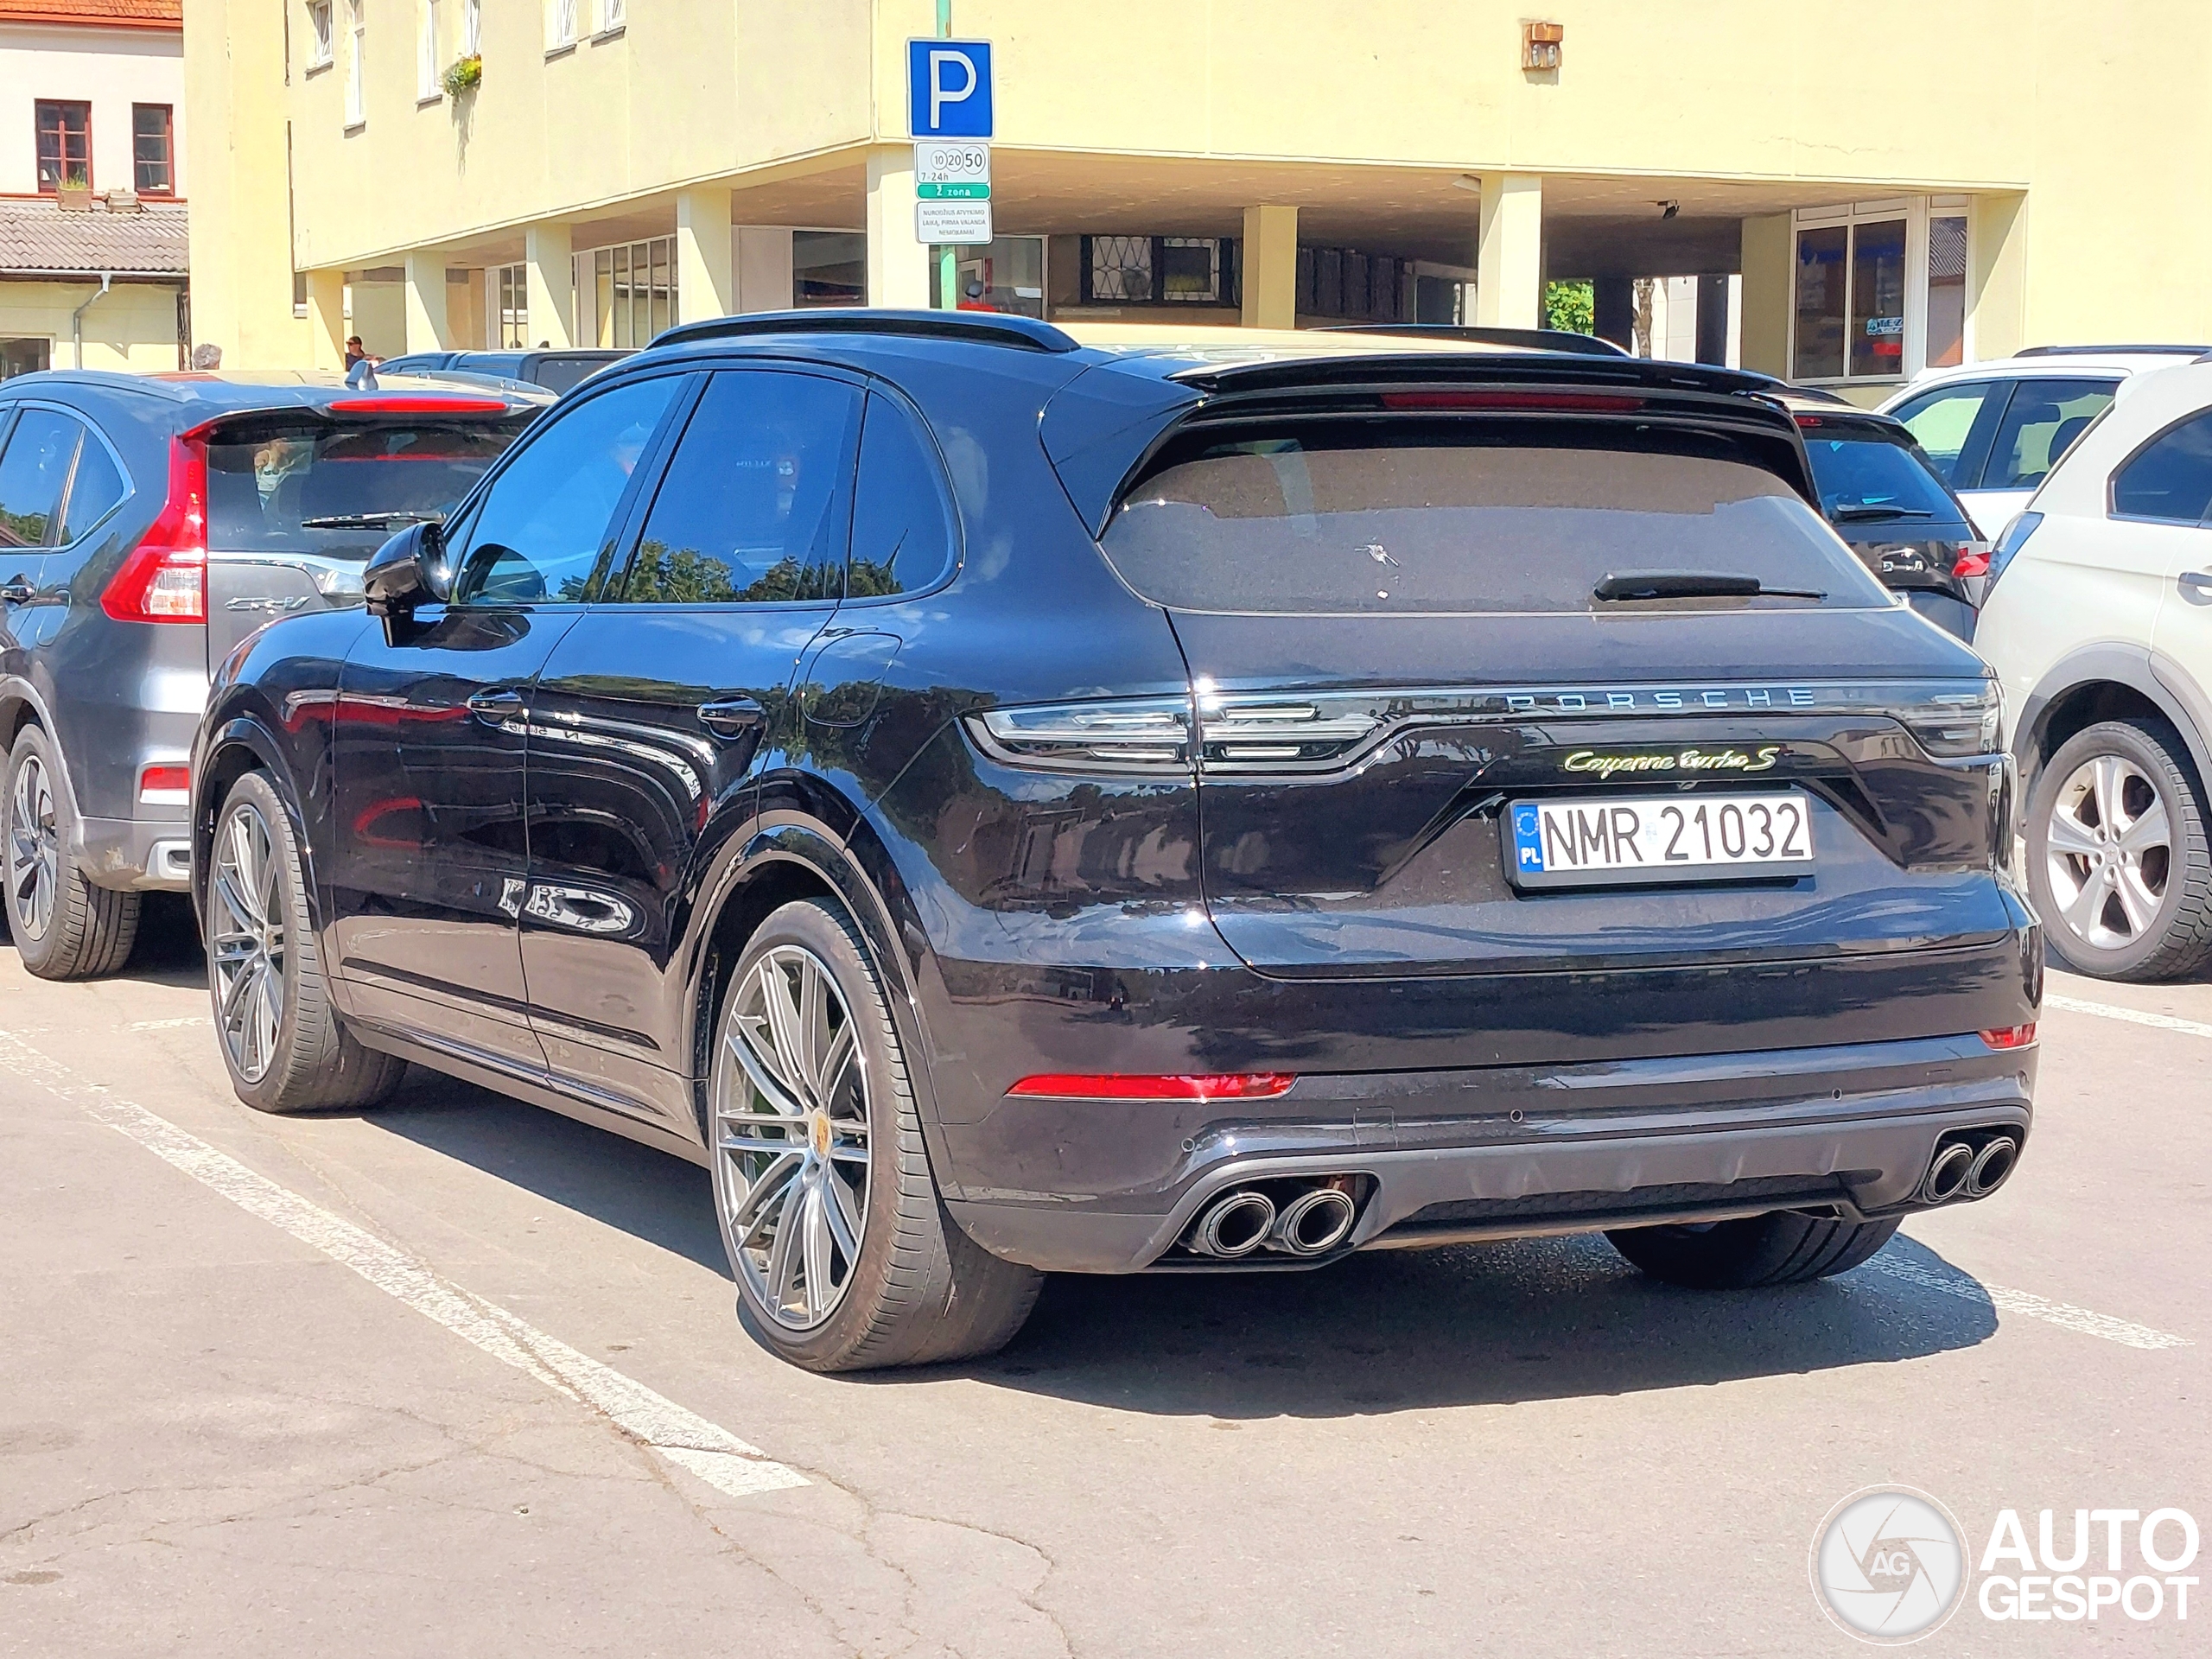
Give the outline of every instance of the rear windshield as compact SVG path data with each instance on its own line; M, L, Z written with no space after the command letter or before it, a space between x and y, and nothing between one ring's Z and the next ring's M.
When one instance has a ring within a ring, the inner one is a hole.
M417 519L443 517L521 429L513 424L425 427L397 425L336 428L325 423L256 424L217 434L207 446L209 543L224 551L278 550L364 558L397 530Z
M1186 434L1122 500L1102 541L1116 573L1140 594L1172 609L1275 614L1601 611L1672 606L1887 605L1886 594L1797 493L1719 436L1463 421L1414 423L1386 430L1371 423L1324 423L1229 437ZM1599 601L1592 592L1607 575L1680 571L1757 579L1764 587L1820 597Z
M1899 518L1931 518L1956 523L1962 518L1959 508L1919 454L1877 430L1846 427L1836 429L1808 428L1802 435L1825 512L1834 518L1840 510L1849 520L1873 521L1885 512Z

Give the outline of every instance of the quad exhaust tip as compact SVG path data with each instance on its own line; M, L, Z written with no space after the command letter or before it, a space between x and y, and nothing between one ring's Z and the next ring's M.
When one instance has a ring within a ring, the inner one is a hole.
M1221 1259L1237 1259L1251 1254L1267 1241L1277 1221L1276 1205L1264 1192L1243 1188L1215 1201L1202 1214L1191 1236L1188 1247L1195 1252Z
M1320 1186L1304 1192L1281 1209L1265 1242L1268 1248L1295 1256L1310 1257L1323 1255L1339 1245L1352 1230L1356 1211L1350 1193L1337 1186Z
M1350 1236L1357 1218L1354 1177L1332 1176L1300 1187L1281 1203L1258 1187L1238 1187L1209 1202L1183 1239L1185 1247L1194 1254L1222 1260L1237 1260L1262 1249L1300 1258L1315 1258L1338 1249Z
M1967 1175L1965 1188L1967 1197L1978 1198L1993 1192L2005 1180L2018 1162L2018 1142L2010 1135L1996 1137L1986 1143L1974 1157Z
M1923 1180L1920 1195L1930 1204L1944 1204L1960 1196L1966 1190L1976 1154L1973 1147L1962 1142L1951 1142L1938 1150Z
M2005 1132L1985 1133L1987 1137L1945 1141L1937 1149L1918 1192L1923 1202L1936 1205L1962 1198L1970 1200L1986 1197L2000 1186L2017 1166L2021 1146L2016 1135Z

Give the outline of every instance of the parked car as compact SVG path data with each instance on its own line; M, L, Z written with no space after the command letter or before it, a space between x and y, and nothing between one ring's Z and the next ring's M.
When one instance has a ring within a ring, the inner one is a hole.
M143 891L188 888L187 765L211 671L241 638L275 617L361 604L361 566L397 525L435 517L474 481L547 398L543 393L470 394L398 378L376 396L348 392L334 377L290 374L151 376L56 371L16 377L0 387L0 741L7 745L0 816L8 847L6 915L23 965L43 978L68 979L112 972L130 955Z
M2187 976L2212 965L2212 867L2205 780L2212 775L2212 363L2131 378L2107 413L2070 450L1999 540L1975 644L2000 676L2026 798L2027 878L2054 953L2078 971L2122 980Z
M1961 639L1971 639L1980 592L1987 570L1989 543L1980 537L1964 506L1902 423L1837 402L1789 391L1777 394L1801 429L1824 516L1876 575L1913 608Z
M1993 537L2018 511L2066 450L2111 401L2117 386L2128 377L2189 362L2211 348L2196 346L2032 346L2008 358L1925 373L1881 404L1881 411L1903 420L1984 533Z
M631 354L626 349L574 348L559 350L441 351L410 353L386 360L374 368L378 380L390 375L454 372L498 377L530 383L557 394L569 391L592 374Z
M1993 1191L2028 1133L2041 957L2007 865L2012 832L1994 685L1972 652L1907 614L1822 523L1792 416L1726 370L1414 340L1236 330L1075 332L1008 316L821 311L689 324L562 399L440 526L404 531L370 562L369 612L278 623L226 664L194 751L193 829L219 1042L240 1098L271 1111L382 1100L413 1059L707 1163L746 1323L777 1354L826 1370L985 1352L1021 1325L1044 1271L1294 1269L1372 1249L1600 1229L1643 1270L1691 1286L1774 1286L1837 1273L1869 1257L1909 1212Z

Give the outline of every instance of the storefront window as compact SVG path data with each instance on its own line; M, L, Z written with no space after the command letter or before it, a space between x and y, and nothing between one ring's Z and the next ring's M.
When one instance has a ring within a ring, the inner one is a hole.
M1857 223L1852 226L1853 244L1851 298L1851 375L1894 377L1903 374L1905 295L1905 220L1898 219Z
M1963 361L1967 222L1964 216L1936 216L1929 220L1926 363L1930 367L1955 366Z
M1040 237L1001 237L987 245L957 247L957 309L992 311L1043 319L1045 313L1045 239ZM942 296L932 292L932 308L943 308Z
M850 232L795 231L792 235L792 302L798 306L857 306L866 304L867 257L865 234Z
M1846 370L1844 347L1847 261L1849 226L1837 226L1800 230L1797 241L1795 346L1791 378L1802 379L1841 377Z

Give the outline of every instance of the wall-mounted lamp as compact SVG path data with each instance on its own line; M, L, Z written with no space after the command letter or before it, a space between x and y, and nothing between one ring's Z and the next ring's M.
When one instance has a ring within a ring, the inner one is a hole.
M1523 48L1522 67L1525 71L1557 71L1561 66L1564 24L1547 22L1524 22L1522 25Z

